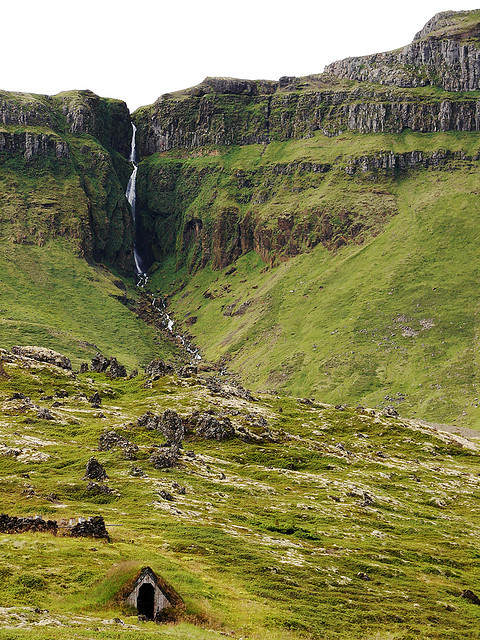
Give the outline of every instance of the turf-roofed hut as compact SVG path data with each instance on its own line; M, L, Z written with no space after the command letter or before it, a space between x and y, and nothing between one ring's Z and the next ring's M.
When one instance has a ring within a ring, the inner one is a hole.
M183 602L181 598L172 587L165 582L161 577L157 576L151 568L147 566L140 570L136 577L123 589L123 596L126 603L136 608L139 615L142 615L151 620L160 621L176 617L176 613L183 606Z

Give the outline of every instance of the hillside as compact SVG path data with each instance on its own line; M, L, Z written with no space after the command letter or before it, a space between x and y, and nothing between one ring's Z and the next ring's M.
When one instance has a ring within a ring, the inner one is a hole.
M478 326L476 302L477 256L480 83L477 75L479 11L439 14L401 51L331 64L322 75L299 78L282 78L279 82L208 78L197 87L161 97L157 102L134 113L142 159L138 175L138 208L149 243L145 253L152 264L150 286L156 295L167 296L174 315L192 335L208 359L223 362L253 388L311 394L327 402L362 402L377 406L393 405L404 415L469 425L479 425L476 344ZM402 70L388 79L394 56ZM446 82L447 74L457 74L460 83ZM407 67L413 74L408 83L403 74ZM366 75L357 68L376 70Z
M360 408L330 406L308 400L260 394L255 398L237 386L190 372L145 375L129 380L113 380L100 373L77 374L22 356L1 351L0 390L2 479L0 485L2 510L10 516L38 515L61 524L58 533L1 533L0 638L71 638L73 630L78 638L203 638L237 637L279 640L302 638L473 638L478 628L479 608L463 592L479 593L478 568L478 441L436 430L425 423L401 420ZM140 622L118 595L139 568L148 565L172 585L185 603L175 625L157 626L152 622ZM112 540L66 536L68 519L103 515ZM171 425L183 417L184 443L174 467L158 468L171 448L165 447L167 413ZM91 481L84 477L91 456L104 465L108 478ZM141 418L147 410L163 418L156 427ZM100 400L88 400L97 391Z
M275 81L209 77L195 87L167 95L130 115L124 102L82 90L50 96L0 91L0 640L118 640L236 638L246 640L470 640L478 636L480 614L479 539L480 394L478 372L480 245L480 11L438 13L403 49L335 62L317 75ZM137 129L136 209L124 195L132 173L132 120ZM135 273L134 249L148 267L148 274ZM158 584L169 606L159 611Z

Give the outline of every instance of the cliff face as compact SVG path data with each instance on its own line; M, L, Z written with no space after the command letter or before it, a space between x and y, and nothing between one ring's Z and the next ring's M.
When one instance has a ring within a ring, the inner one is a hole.
M334 252L347 243L362 243L367 238L378 233L389 219L397 213L396 192L398 182L419 171L450 172L479 166L480 149L473 138L467 143L472 147L467 153L460 148L428 150L414 147L421 142L417 136L412 136L409 150L367 151L366 147L357 147L351 138L329 141L318 155L328 158L329 162L301 159L301 150L297 159L281 162L265 158L260 147L232 167L225 156L208 156L186 159L153 156L140 165L137 187L137 203L148 243L149 259L159 263L174 254L178 268L187 267L191 273L210 263L213 269L222 269L253 248L266 263L274 264L304 252L319 244ZM286 147L285 157L295 152L294 148ZM449 142L446 136L437 143ZM400 139L397 146L401 148L405 144Z
M391 150L391 141L379 138L376 148L367 150L360 142L351 152L334 153L335 143L323 152L289 162L277 154L274 161L252 165L248 159L233 170L228 159L229 149L261 144L264 154L274 143L318 139L318 147L327 147L321 139L353 134L435 134L441 132L480 132L480 11L438 14L417 34L413 42L401 50L332 63L322 75L301 78L283 77L277 82L208 77L196 87L160 97L153 105L141 108L132 115L137 127L137 146L143 159L138 172L138 203L150 259L161 262L168 254L176 254L178 266L187 264L191 271L210 262L214 268L222 268L252 248L268 262L285 259L320 243L333 250L352 240L358 242L370 230L375 230L396 211L390 181L411 169L438 170L460 160L477 162L479 150L445 149L440 146L426 149L420 136L410 150ZM384 195L374 194L374 181L386 182ZM193 158L210 154L210 160L196 163ZM355 181L360 175L366 180L361 189Z
M272 141L308 137L319 131L327 135L336 135L342 131L371 132L400 132L406 129L422 132L449 131L480 131L480 98L476 94L459 96L452 92L441 95L426 91L415 94L404 89L391 90L359 85L346 87L334 79L328 86L315 89L313 81L307 90L278 90L274 94L258 95L207 94L200 97L193 95L181 98L168 96L160 98L154 105L140 109L133 116L138 128L138 147L143 157L159 152L181 149L190 150L209 145L227 145L266 144Z
M480 89L480 11L470 12L446 12L435 15L416 36L412 43L400 50L367 56L350 58L326 66L325 72L341 78L362 82L369 82L400 87L419 87L429 85L437 86L449 91L474 91Z
M325 74L303 78L283 77L278 82L245 80L226 78L206 78L200 85L176 94L166 94L150 106L139 109L133 116L138 127L138 143L141 156L177 149L191 150L208 145L244 145L311 136L317 129L330 136L343 131L372 132L398 132L408 129L421 132L448 131L476 131L480 129L480 93L458 93L480 91L480 11L439 13L419 32L412 43L401 50L338 61L326 67Z
M2 235L16 242L42 244L49 239L60 236L67 238L81 255L131 270L133 265L132 255L133 233L130 210L123 196L130 169L127 159L131 141L131 127L129 113L125 102L101 98L89 91L74 91L52 96L0 92L0 193L4 205L2 213Z

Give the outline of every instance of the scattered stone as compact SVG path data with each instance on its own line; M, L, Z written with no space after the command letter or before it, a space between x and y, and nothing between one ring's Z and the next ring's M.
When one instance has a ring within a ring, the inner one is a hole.
M387 406L383 411L383 415L387 417L398 417L399 415L395 408L392 406Z
M128 379L133 379L138 376L138 369L134 368L131 373L128 377Z
M103 517L101 516L94 516L82 522L79 522L71 528L70 535L73 537L85 537L102 538L110 540L110 537L106 529Z
M62 399L67 398L69 395L68 391L64 389L56 389L55 392L55 396Z
M40 408L37 414L37 418L41 419L50 420L54 420L54 417L47 408Z
M309 406L313 405L313 401L311 399L307 398L300 398L299 397L298 402L303 404Z
M186 326L191 326L197 322L198 318L197 316L188 316L190 317L186 318L185 323Z
M79 371L80 374L83 374L89 371L89 367L88 363L81 363Z
M371 581L371 579L367 574L363 572L359 572L358 574L357 572L357 577L361 579L362 580L367 581Z
M84 478L94 480L103 480L108 478L107 474L103 466L92 456L88 461L86 466L86 470Z
M429 500L429 504L435 507L440 508L445 508L447 505L446 501L438 497L433 497Z
M95 408L99 408L102 402L101 396L100 396L98 392L95 392L88 400L89 403Z
M193 365L187 365L179 369L178 374L180 377L185 378L191 377L198 374L198 370L197 366Z
M162 489L162 490L159 491L159 496L165 500L170 501L174 501L175 499L173 495L167 491Z
M19 392L14 392L11 398L11 400L25 400L30 401L30 398L24 395L23 393Z
M10 353L20 356L32 359L41 362L43 362L54 365L67 370L71 370L72 368L71 361L65 356L52 350L41 347L33 346L13 346Z
M464 590L461 595L462 598L466 599L472 603L478 605L480 605L480 598L474 593L470 590Z
M173 481L172 484L172 489L176 491L177 493L181 495L185 495L186 493L186 488L175 481Z
M46 496L46 500L50 501L51 502L55 502L59 500L59 498L57 494L55 493L51 493Z
M363 501L361 505L363 507L370 506L376 503L374 499L368 492L363 492Z
M110 365L110 359L104 356L99 352L92 358L91 365L91 370L98 373L105 372Z
M109 376L113 379L122 378L127 378L127 372L125 367L117 362L116 357L111 359Z
M129 475L136 477L141 477L145 476L145 474L143 470L139 467L137 467L134 465L132 465L129 471Z

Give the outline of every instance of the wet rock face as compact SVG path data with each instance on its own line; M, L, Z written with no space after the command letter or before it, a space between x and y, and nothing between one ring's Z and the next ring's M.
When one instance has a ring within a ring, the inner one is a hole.
M92 456L87 463L86 468L85 475L85 479L98 480L104 480L108 478L107 474L103 466Z
M130 152L131 132L130 116L127 105L122 100L107 100L98 96L90 91L78 91L60 95L57 99L61 110L66 119L68 130L72 133L87 133L97 138L104 146L112 148L127 158Z
M19 153L23 155L25 160L29 160L35 156L51 156L60 159L68 159L70 155L67 143L55 134L45 133L19 132L0 132L0 152Z
M65 356L52 350L35 346L14 346L11 350L12 354L51 364L70 371L72 367L70 359Z

